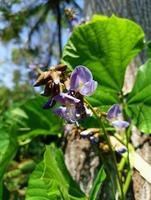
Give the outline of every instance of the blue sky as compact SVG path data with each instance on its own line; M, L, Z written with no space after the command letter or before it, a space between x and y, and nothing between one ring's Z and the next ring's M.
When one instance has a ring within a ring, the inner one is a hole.
M4 43L0 40L0 78L0 85L4 85L10 88L14 87L13 86L13 82L12 81L13 77L13 73L15 69L22 69L21 72L24 78L27 73L30 70L22 66L19 67L16 65L11 61L11 57L12 49L18 47L16 43L13 41L12 41L8 43ZM67 30L63 30L63 33L62 42L64 46L67 40L70 35L70 32ZM26 28L22 33L22 38L26 43L27 33ZM76 0L76 2L82 9L84 5L84 0ZM20 6L14 5L12 8L13 13L14 13L20 10ZM3 23L2 22L2 16L0 12L0 29L7 25ZM53 65L57 64L56 63L56 61L53 57L52 59ZM31 1L35 2L37 1L33 0Z

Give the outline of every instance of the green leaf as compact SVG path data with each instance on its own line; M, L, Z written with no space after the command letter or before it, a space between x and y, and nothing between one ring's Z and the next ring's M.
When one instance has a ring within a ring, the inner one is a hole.
M126 109L127 113L131 118L134 124L138 127L140 131L147 133L151 133L151 125L150 121L151 117L151 60L148 60L147 62L138 69L138 71L135 82L134 86L131 93L129 94L128 98L127 107Z
M17 151L18 147L17 135L18 127L19 125L23 125L23 119L27 119L27 117L23 110L22 110L19 108L13 108L13 107L9 109L4 113L3 117L0 122L0 162L0 182L2 182L2 179L5 172L12 159L13 159ZM1 190L2 192L2 189Z
M32 98L25 102L21 107L22 110L26 113L27 117L25 120L24 119L26 125L20 128L20 134L22 138L32 137L36 137L38 135L57 135L61 133L62 131L62 119L58 117L53 113L53 109L50 109L46 110L42 108L42 105L48 100L43 97L39 96L38 97Z
M29 182L26 196L26 200L50 200L50 196L47 193L48 185L46 185L43 179L44 167L44 163L42 162L39 164L38 164L36 168L30 177L30 178Z
M10 134L5 131L7 130L1 129L0 130L0 170L1 168L0 173L0 181L10 161L14 156L16 152L17 148L17 144L16 139L13 134L11 135L10 136L11 132Z
M98 82L100 86L97 90L96 95L99 96L103 90L106 97L106 93L111 93L113 99L117 99L118 93L122 90L124 79L125 72L126 68L132 59L140 52L143 47L143 43L144 35L143 31L140 26L133 22L127 19L124 19L113 16L111 17L95 16L90 22L75 28L64 49L63 53L62 62L67 64L72 69L79 65L84 65L88 67L92 71L94 78ZM103 99L100 103L107 103ZM102 98L107 98L105 97L102 94ZM99 101L96 99L97 103Z
M3 127L1 127L0 130L0 196L2 196L3 192L3 183L2 185L3 176L11 160L12 160L16 153L18 145L17 144L17 140L15 136L15 130L17 129L11 127L10 129L7 129Z
M147 57L150 58L151 58L151 40L150 40L146 42L146 47Z
M0 182L0 199L2 199L3 191L3 185L1 180Z
M108 108L112 106L114 104L120 103L120 101L117 95L117 92L113 91L110 91L105 89L105 90L99 85L97 88L97 89L91 97L87 97L88 100L93 106L98 107L101 105L109 106L108 107Z
M0 182L2 181L3 175L7 168L11 160L12 160L16 153L18 148L17 135L18 128L18 124L22 124L23 119L28 117L26 115L20 108L14 108L12 107L5 112L0 122Z
M39 165L34 172L31 177L29 183L26 200L37 200L40 194L41 200L44 199L55 199L62 200L60 199L71 200L86 200L85 194L81 191L78 185L74 182L66 168L65 164L64 163L63 153L53 145L47 147L45 152L44 157L43 163Z
M100 189L102 184L106 177L106 175L103 167L102 166L98 173L96 178L93 184L93 186L90 192L90 195L89 200L95 200L97 197L97 195Z

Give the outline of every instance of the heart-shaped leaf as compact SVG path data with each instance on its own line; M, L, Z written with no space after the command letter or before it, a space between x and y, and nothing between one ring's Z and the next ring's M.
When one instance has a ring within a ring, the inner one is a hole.
M109 92L112 97L112 102L110 101L113 105L115 102L113 99L117 99L118 93L122 90L124 79L125 72L126 68L132 59L139 53L143 46L144 33L140 26L133 22L127 19L124 19L113 16L111 17L95 16L90 22L80 26L75 29L68 41L64 49L63 53L62 62L66 63L72 69L79 65L84 65L92 71L94 78L98 82L101 87L98 88L95 94L97 96L102 96L102 101L100 101L100 104L104 103L106 104L107 102L103 100L107 94L109 97ZM100 94L103 90L104 96ZM98 99L95 100L98 102Z

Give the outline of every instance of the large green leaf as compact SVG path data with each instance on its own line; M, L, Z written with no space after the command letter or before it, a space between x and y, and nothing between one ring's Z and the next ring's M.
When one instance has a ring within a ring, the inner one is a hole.
M0 180L1 180L6 169L11 159L12 159L16 152L17 148L17 141L12 132L12 136L10 131L10 133L7 133L5 129L0 129Z
M75 29L68 41L64 49L63 53L62 62L68 64L71 69L75 68L78 65L85 65L92 71L95 81L96 79L101 87L97 88L96 96L100 96L102 91L109 96L110 91L112 98L117 99L117 94L122 90L124 79L125 71L127 66L134 57L139 53L143 46L143 41L144 35L143 31L140 26L133 22L127 19L118 18L114 16L110 17L99 16L95 16L90 22L80 26ZM103 99L99 104L106 103ZM104 98L103 94L101 98ZM114 103L114 99L113 101L110 103ZM98 99L95 100L98 102Z
M40 164L32 175L30 179L28 188L27 193L26 200L41 200L46 199L71 200L85 200L87 199L84 194L80 189L78 185L74 182L66 168L64 162L63 153L53 145L47 147L45 153L43 163Z
M16 153L18 145L17 144L17 139L15 135L15 130L16 132L15 125L14 127L10 126L11 127L6 127L2 126L1 128L0 126L0 198L3 194L3 183L2 185L3 176L11 160L12 160Z
M140 131L147 133L151 133L151 60L148 60L146 63L139 68L134 86L132 92L129 94L128 99L128 105L126 109L127 113L131 118L134 124L138 127Z
M24 121L25 122L25 126L22 126L20 130L21 130L20 134L20 138L24 139L30 137L34 137L40 135L57 135L62 132L62 119L57 116L53 113L53 109L46 110L42 108L42 105L48 100L43 97L39 96L35 97L28 100L20 107L26 113L27 117Z
M118 93L114 91L110 91L105 89L99 85L98 85L97 89L92 96L88 97L87 98L90 103L94 106L97 107L101 105L104 105L108 107L108 108L112 106L113 104L120 103L120 99L118 97Z
M17 137L17 133L19 125L23 125L23 119L27 118L26 114L19 108L14 108L12 107L5 112L0 122L0 180L1 182L4 173L11 160L12 160L16 153L18 146Z
M30 178L27 191L26 200L50 200L50 197L47 192L48 186L49 185L46 185L43 179L44 169L44 165L42 161L40 164L38 164L36 168L32 174Z

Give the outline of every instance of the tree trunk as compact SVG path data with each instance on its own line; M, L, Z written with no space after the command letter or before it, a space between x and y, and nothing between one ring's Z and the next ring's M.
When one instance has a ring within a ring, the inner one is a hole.
M113 14L117 15L117 16L131 19L137 23L142 27L146 34L146 37L147 41L150 37L151 39L151 1L149 0L85 0L85 15L87 16L91 16L95 13L110 16Z

